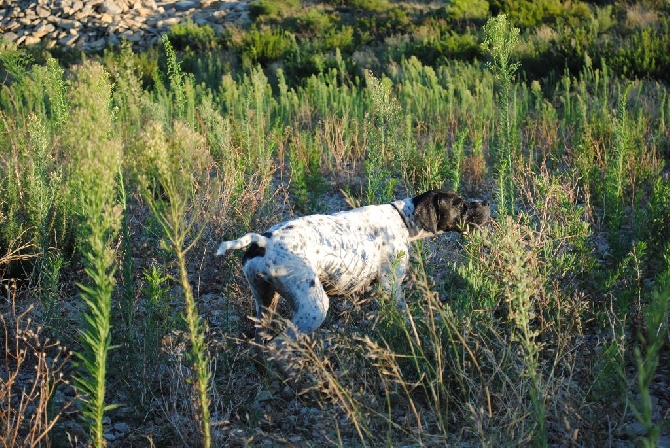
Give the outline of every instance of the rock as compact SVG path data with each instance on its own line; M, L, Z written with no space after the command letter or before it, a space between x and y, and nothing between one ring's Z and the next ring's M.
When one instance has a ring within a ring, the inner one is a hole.
M224 25L228 23L232 24L247 23L249 19L247 11L250 0L224 1L216 0L19 0L0 0L0 29L4 38L19 46L35 44L41 42L48 46L58 45L76 47L84 51L96 51L108 44L114 45L120 43L120 36L131 42L136 49L144 49L155 43L159 35L169 30L169 28L189 18L199 25L210 26L219 34L225 31Z
M73 46L79 37L79 35L77 34L70 34L58 40L58 43L63 46Z
M86 432L82 426L76 422L72 420L64 422L64 428L67 434L75 440L79 438L83 438L86 434Z
M3 38L10 41L17 41L19 37L16 33L12 32L7 32L3 34Z
M47 8L43 7L38 7L37 9L37 13L38 17L43 18L48 18L50 15L51 17L51 10Z
M39 43L40 42L40 38L32 35L27 35L23 41L23 43L26 45L34 45Z
M42 24L35 28L32 34L32 36L39 39L56 30L55 29L55 28L52 24L43 22Z
M256 395L255 401L257 402L261 402L266 401L272 398L272 392L268 390L260 390Z
M112 15L117 15L121 14L124 10L123 7L120 6L115 2L111 0L105 0L100 9L100 12L105 13Z
M140 41L142 37L137 33L132 32L131 30L128 30L121 33L120 37L127 40L131 42L138 42Z
M644 425L638 422L631 422L633 423L626 424L624 427L625 432L635 436L641 436L646 434L647 430Z
M100 50L101 49L105 46L106 42L106 38L102 38L98 39L88 43L88 48L94 51Z
M159 28L169 27L177 24L182 20L178 17L171 17L161 20L159 20L155 25Z
M137 12L137 13L139 17L144 17L149 16L152 12L152 10L148 8L142 7L139 8L134 10Z
M77 23L73 20L65 19L61 19L57 22L57 26L61 28L69 30L77 27Z
M183 0L176 3L175 3L174 7L176 11L186 11L194 8L198 5L195 1L187 0Z
M118 423L114 424L113 429L118 432L125 434L129 432L130 432L130 428L128 424L124 422L116 422Z

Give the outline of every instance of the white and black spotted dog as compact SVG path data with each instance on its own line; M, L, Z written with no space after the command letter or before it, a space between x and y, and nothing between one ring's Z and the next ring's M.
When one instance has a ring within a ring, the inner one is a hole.
M490 206L486 201L466 200L454 192L443 190L432 190L418 196L381 205L366 206L330 215L314 215L297 218L275 225L262 234L248 233L237 240L222 242L215 255L223 255L227 250L248 248L243 258L243 270L255 299L258 321L263 322L267 312L273 314L280 295L286 299L293 310L292 323L300 333L310 333L317 329L325 319L329 306L329 296L358 292L377 279L385 292L392 295L400 306L404 306L400 285L408 268L409 242L451 231L464 232L471 226L480 226L490 217ZM260 343L264 337L257 326L256 341ZM288 328L288 336L295 338L294 329Z

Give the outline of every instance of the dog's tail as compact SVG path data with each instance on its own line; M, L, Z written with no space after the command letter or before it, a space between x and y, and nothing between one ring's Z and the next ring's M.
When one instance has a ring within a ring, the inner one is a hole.
M260 247L266 247L267 243L267 237L263 235L254 233L249 233L235 240L222 242L219 247L215 255L219 256L224 254L228 250L244 249L251 244L256 243Z

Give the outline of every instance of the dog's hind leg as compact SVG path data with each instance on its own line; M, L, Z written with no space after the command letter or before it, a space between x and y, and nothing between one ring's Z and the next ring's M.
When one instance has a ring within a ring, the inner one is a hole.
M289 299L294 308L294 313L292 318L292 322L299 332L304 334L308 334L314 331L323 323L326 318L329 307L329 299L319 279L316 274L309 270L310 275L300 280L290 292L294 297Z
M254 275L247 279L255 300L257 323L256 321L255 342L259 344L263 344L271 339L268 329L276 310L279 300L279 296L271 283L263 278L259 275Z

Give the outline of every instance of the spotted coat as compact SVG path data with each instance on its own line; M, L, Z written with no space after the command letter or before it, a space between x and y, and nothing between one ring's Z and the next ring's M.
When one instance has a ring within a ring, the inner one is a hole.
M243 270L255 299L258 320L262 321L266 312L273 312L277 304L277 295L286 298L293 310L292 322L299 332L309 333L317 329L325 319L329 306L329 296L354 293L361 290L375 280L379 281L383 290L394 297L400 306L404 306L400 285L408 268L409 248L411 241L449 231L464 231L469 224L479 225L489 218L489 205L484 201L466 201L455 193L443 190L432 190L419 196L381 205L366 206L330 215L314 215L297 218L275 225L262 234L249 233L236 240L221 243L216 255L223 255L227 250L248 248L243 258ZM263 337L257 332L257 341Z

